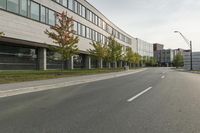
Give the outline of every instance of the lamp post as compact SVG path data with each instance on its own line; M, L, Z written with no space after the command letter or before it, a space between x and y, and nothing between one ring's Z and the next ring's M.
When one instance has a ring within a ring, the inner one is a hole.
M193 65L191 64L193 64L192 51L192 41L188 40L182 33L178 31L174 31L174 33L179 33L183 38L188 45L189 45L190 49L190 70L193 70Z

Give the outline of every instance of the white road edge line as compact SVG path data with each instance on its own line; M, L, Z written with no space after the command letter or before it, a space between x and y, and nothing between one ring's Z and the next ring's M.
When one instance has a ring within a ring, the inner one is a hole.
M161 78L164 79L165 78L164 74Z
M137 98L142 95L148 91L152 89L152 87L151 87L147 88L147 89L143 91L131 98L127 100L127 102L131 102Z

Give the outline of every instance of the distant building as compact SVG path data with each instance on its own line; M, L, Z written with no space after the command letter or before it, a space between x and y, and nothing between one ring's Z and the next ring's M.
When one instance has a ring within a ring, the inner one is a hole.
M154 57L155 57L157 61L159 66L167 66L165 67L172 66L173 65L174 53L172 49L162 49L164 50L160 50L154 51Z
M177 49L175 49L173 50L174 54L174 58L178 53L182 55L183 55L186 50L179 48Z
M164 49L164 45L163 44L155 43L153 45L153 50L155 51L159 50L163 50Z
M192 56L193 56L192 62L193 70L200 70L200 52L193 52ZM186 51L183 53L184 57L184 69L190 70L191 66L191 62L190 51L188 51L190 50Z
M164 49L164 45L163 44L155 43L153 44L154 52L154 57L155 57L157 61L159 66L164 66L168 67L169 66L173 66L173 61L175 56L179 53L182 55L184 55L184 53L186 50L180 48L176 49Z

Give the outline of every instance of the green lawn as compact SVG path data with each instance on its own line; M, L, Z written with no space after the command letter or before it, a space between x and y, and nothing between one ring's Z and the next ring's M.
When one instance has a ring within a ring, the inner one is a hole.
M28 81L41 80L48 79L59 78L75 76L85 75L89 75L96 74L105 73L116 72L123 71L123 69L96 69L92 70L66 70L62 71L60 70L56 70L38 71L34 70L28 71L0 71L0 84L10 83L19 82Z

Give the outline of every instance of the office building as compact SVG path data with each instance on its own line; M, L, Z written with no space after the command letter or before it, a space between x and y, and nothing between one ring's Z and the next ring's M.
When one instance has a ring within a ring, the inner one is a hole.
M163 44L155 43L153 45L153 51L162 50L164 49L164 45Z
M148 44L148 43L135 38L125 32L109 20L100 12L93 6L85 0L0 0L0 32L5 32L5 37L0 39L0 70L9 69L39 69L43 70L50 69L57 69L61 67L61 62L56 58L52 58L52 52L48 50L48 46L55 45L49 37L44 33L45 29L49 29L50 26L56 24L56 19L55 14L56 12L60 13L67 10L69 16L72 16L74 20L74 29L80 40L78 44L78 48L80 49L80 53L76 56L72 57L68 67L72 69L75 68L84 68L89 69L96 66L96 60L89 56L87 50L92 47L89 43L92 41L99 41L105 43L108 36L114 35L117 41L125 47L131 47L134 51L146 56L152 56L153 50L153 46Z

